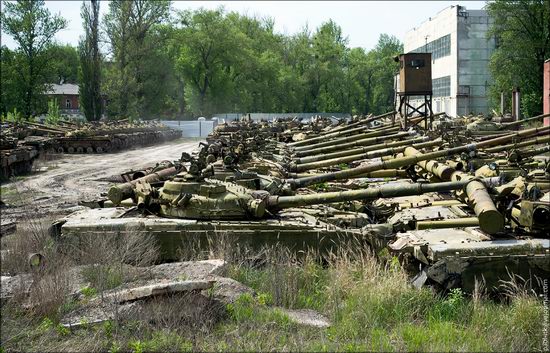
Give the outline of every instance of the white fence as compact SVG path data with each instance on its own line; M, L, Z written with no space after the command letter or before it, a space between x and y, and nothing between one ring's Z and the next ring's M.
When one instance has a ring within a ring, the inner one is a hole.
M309 119L314 116L327 117L333 117L337 119L347 119L352 117L349 113L250 113L251 118L254 120L272 120L275 118L280 118L297 117L301 119ZM248 115L245 113L219 113L212 116L229 121L236 120L245 115Z
M205 137L212 132L217 124L217 118L221 121L229 121L236 120L245 115L244 113L222 113L213 115L215 118L208 119L200 118L196 120L188 121L169 121L163 120L162 123L172 128L182 130L182 137ZM337 119L347 119L351 118L350 114L344 113L251 113L250 115L253 120L272 120L276 118L280 118L297 117L303 120L307 120L314 116L329 117Z
M211 120L204 120L182 121L167 121L163 120L162 123L169 127L174 129L181 130L183 137L205 137L213 131L216 122Z

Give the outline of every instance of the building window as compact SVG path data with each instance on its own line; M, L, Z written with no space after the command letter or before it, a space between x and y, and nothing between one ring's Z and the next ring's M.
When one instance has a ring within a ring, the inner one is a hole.
M448 35L441 37L422 46L410 52L417 53L432 53L432 60L436 60L436 59L450 55L451 46L450 43L450 33Z
M71 103L70 99L66 99L66 103L65 105L66 109L71 109Z
M432 83L433 97L444 97L449 96L451 95L450 90L450 76L447 76L438 78L432 80Z

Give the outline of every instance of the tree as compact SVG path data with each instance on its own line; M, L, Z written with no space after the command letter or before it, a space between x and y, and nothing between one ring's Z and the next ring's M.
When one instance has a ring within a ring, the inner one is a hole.
M92 121L97 121L101 118L102 112L101 79L101 58L99 50L99 11L100 7L99 0L92 0L89 2L83 1L81 12L85 33L85 37L80 41L79 45L80 67L81 65L79 90L80 98L80 103L87 120Z
M78 83L79 62L79 58L77 49L70 45L61 45L54 43L47 48L46 54L49 64L49 71L46 75L47 81L49 83L58 83L62 82L67 83Z
M377 44L372 51L373 58L369 64L374 72L374 78L373 89L371 94L372 100L371 108L370 112L376 114L381 114L390 111L394 109L394 99L395 95L394 88L394 77L398 72L398 63L394 62L393 58L397 55L403 52L403 45L396 37L385 34L381 34Z
M154 27L168 19L170 11L170 1L164 0L136 0L132 1L114 0L109 3L109 12L105 15L104 25L110 44L113 56L116 64L110 71L113 75L105 86L112 101L111 110L112 114L124 116L145 116L144 103L147 98L147 92L144 88L146 84L145 80L147 67L154 63L146 61L160 44L149 39ZM163 84L157 80L156 84Z
M494 106L498 106L501 92L509 92L515 87L520 87L522 94L521 102L523 114L529 116L536 115L542 113L543 67L544 62L550 55L550 0L526 0L522 1L504 0L497 0L488 4L488 11L493 21L489 32L489 36L494 36L497 44L489 65L494 81L491 90L491 96Z
M179 33L179 39L182 44L177 64L179 70L188 83L190 88L187 92L187 98L193 110L202 115L211 113L218 108L228 107L228 99L227 94L229 93L231 64L235 64L241 50L240 40L242 36L223 14L223 9L210 10L201 9L194 12L186 11L180 13L180 21L182 27Z
M22 87L21 98L24 102L23 111L24 116L35 115L40 95L47 89L45 75L48 71L49 60L45 53L55 34L66 26L66 21L58 15L53 16L45 7L44 0L19 0L15 2L3 2L4 10L1 15L2 29L14 38L18 45L17 55L21 57L15 67L21 81Z
M1 85L0 90L0 114L5 115L12 110L22 111L24 106L22 98L23 86L16 69L17 63L17 58L16 53L5 46L0 47L0 59L1 63L0 68Z
M321 25L313 36L312 50L315 59L313 68L309 73L310 91L313 101L313 107L314 111L327 112L336 112L348 110L347 97L344 83L348 52L347 43L347 38L344 37L341 28L334 22L330 20Z

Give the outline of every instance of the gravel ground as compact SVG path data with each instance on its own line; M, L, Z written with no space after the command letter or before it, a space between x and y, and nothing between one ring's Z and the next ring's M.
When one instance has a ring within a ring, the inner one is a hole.
M20 220L29 217L34 218L38 217L63 215L83 208L77 204L81 200L91 200L100 198L102 193L106 193L113 180L117 179L120 174L131 169L135 170L154 165L158 162L165 160L176 160L180 158L182 152L190 152L198 146L199 139L182 139L159 145L115 153L83 155L65 155L52 161L40 161L38 166L45 170L2 185L3 190L11 190L2 197L2 201L8 205L1 210L4 217Z

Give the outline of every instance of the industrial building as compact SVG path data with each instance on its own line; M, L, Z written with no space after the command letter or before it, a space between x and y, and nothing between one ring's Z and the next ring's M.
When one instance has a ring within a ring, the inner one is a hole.
M488 95L491 78L488 66L491 54L495 47L495 40L487 37L491 19L486 10L468 10L462 6L450 6L406 33L404 40L404 53L427 52L432 53L432 77L433 99L432 108L434 113L443 112L450 116L465 115L472 113L476 114L480 113L487 114L491 112ZM411 106L421 105L425 100L411 99ZM396 87L400 86L396 76Z

